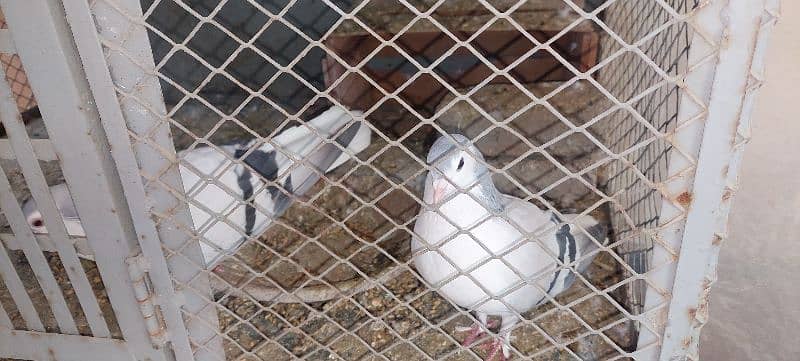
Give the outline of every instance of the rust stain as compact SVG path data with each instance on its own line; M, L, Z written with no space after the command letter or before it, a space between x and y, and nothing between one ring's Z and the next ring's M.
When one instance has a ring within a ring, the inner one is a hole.
M676 201L680 204L685 207L688 207L692 201L693 197L692 194L687 191L680 194L676 199Z
M723 239L722 235L716 234L713 236L712 243L713 246L718 246L722 243Z
M697 309L693 307L688 310L689 319L690 318L691 320L695 319L695 318L697 314Z
M693 337L687 336L683 338L682 343L683 348L685 349L690 347L692 343L692 338Z
M710 288L714 281L708 278L704 278L704 279L701 286L705 290Z
M729 187L725 187L724 192L722 198L723 201L727 201L730 200L734 193L734 191L733 189Z

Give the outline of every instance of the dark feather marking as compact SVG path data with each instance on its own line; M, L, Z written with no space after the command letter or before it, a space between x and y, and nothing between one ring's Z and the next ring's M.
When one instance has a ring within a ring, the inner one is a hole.
M607 228L602 224L599 223L587 229L587 232L596 240L602 244L604 244L607 239Z
M278 166L275 157L275 151L266 152L259 150L253 150L243 161L248 165L266 180L273 181L276 179L278 171ZM245 150L237 150L235 156L240 159L245 152Z
M251 181L252 175L247 169L243 169L241 174L237 177L237 183L241 190L243 199L245 202L245 231L246 235L250 236L252 232L255 222L255 208L252 204L252 200L249 199L253 196L253 186ZM241 158L245 150L240 149L235 152L235 158Z
M556 239L559 249L559 253L558 258L560 262L565 264L574 261L577 252L575 239L571 233L569 225L565 224L560 227L556 234ZM538 305L545 299L546 295L550 293L554 287L558 277L565 269L556 270L545 294L537 303ZM554 213L551 218L551 220L556 226L562 222ZM569 272L565 284L572 281L569 278L571 275L574 279L574 275L568 270L565 271ZM567 252L567 248L569 251L569 260L565 259L565 255Z
M286 194L282 192L275 186L269 186L268 189L272 196L274 207L274 215L279 215L288 208L291 203L291 198ZM288 175L284 183L284 188L287 193L292 194L293 188L291 179L291 175Z

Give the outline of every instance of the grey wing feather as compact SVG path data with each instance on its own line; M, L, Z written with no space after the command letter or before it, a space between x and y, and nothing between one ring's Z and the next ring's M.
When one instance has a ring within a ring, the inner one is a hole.
M571 232L575 238L580 255L585 255L590 253L598 248L597 241L601 244L605 244L607 237L607 227L600 223L590 216L583 216L578 219L579 215L571 214L566 214L565 217L569 222L574 222L586 231L586 233L575 225L571 225ZM578 271L583 273L587 270L594 257L590 257L583 260L578 266ZM592 238L585 234L588 233Z
M286 189L294 194L303 195L315 184L320 177L318 173L324 173L339 157L342 153L342 149L338 146L326 142L310 155L303 164L297 166L288 178L286 183L291 189ZM355 137L361 126L360 122L356 122L348 127L335 141L342 147L346 148ZM281 214L292 203L288 201L289 195L280 192L274 197L276 206L275 214Z

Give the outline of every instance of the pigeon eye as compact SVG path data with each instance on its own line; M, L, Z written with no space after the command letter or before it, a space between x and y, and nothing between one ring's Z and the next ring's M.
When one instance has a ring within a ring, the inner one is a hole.
M461 158L457 167L457 171L459 171L463 168L464 164L465 163L464 158Z

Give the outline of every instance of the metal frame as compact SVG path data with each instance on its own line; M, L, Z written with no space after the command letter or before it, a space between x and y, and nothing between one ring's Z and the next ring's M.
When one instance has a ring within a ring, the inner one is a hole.
M682 237L681 247L672 287L672 295L660 358L662 360L699 360L700 331L708 318L708 303L711 286L716 279L716 270L720 246L727 236L728 215L737 186L739 169L743 148L748 141L753 102L763 79L765 48L769 33L777 17L778 2L774 0L732 1L718 13L720 29L714 33L719 34L721 47L718 57L707 113L690 207ZM702 24L715 24L711 21Z
M54 149L82 219L88 242L94 255L127 347L120 347L121 342L109 340L105 322L98 314L91 289L77 276L69 275L92 328L93 338L35 334L13 331L3 333L3 343L37 338L42 341L17 346L2 352L37 357L49 349L56 356L66 359L104 358L124 352L136 359L167 360L167 354L153 343L137 300L126 260L137 253L138 244L117 173L110 156L110 146L102 129L97 127L100 121L77 53L74 47L62 5L56 1L37 0L25 2L1 1L17 51L27 71ZM67 269L77 270L81 268L42 176L37 166L32 142L25 142L26 135L16 106L5 100L10 92L4 86L2 109L3 122L10 136L10 144L16 159L24 166L23 170L48 225L53 228L50 237ZM34 260L42 255L30 231L6 184L0 184L5 198L3 208L17 235L20 247L32 250L25 255ZM66 321L58 320L62 333L77 334L77 330ZM33 270L49 271L47 264L39 262ZM49 295L61 295L56 285ZM72 318L67 310L64 320ZM86 173L87 167L96 171Z
M0 0L11 30L0 30L0 52L18 52L25 66L51 139L29 140L7 83L0 83L0 115L10 139L0 141L0 159L17 159L48 226L49 235L34 235L27 226L4 172L0 168L0 205L16 237L0 236L7 249L22 250L30 261L62 334L43 334L44 328L4 248L0 245L0 273L30 331L10 330L11 322L0 304L0 349L24 343L1 356L28 358L85 359L95 357L185 361L225 359L222 340L231 335L218 335L219 322L208 272L205 268L189 211L178 165L180 160L163 119L169 118L147 34L148 26L138 0L74 1L39 0L26 1ZM770 29L777 17L777 0L708 0L691 13L693 30L688 75L683 79L672 79L683 89L678 118L684 120L669 137L679 154L670 158L669 178L659 189L665 196L660 214L665 221L654 236L665 247L654 249L654 264L668 264L642 276L649 279L644 314L624 316L653 327L642 327L638 342L640 351L624 355L639 360L698 359L699 330L707 320L708 291L714 280L719 245L727 234L725 229L743 146L747 142L753 100L762 78L764 49ZM44 257L42 251L56 251L66 266L80 266L77 253L94 254L125 341L112 340L85 275L66 267L94 337L81 337ZM82 239L68 236L37 160L59 160L88 237ZM580 130L550 104L550 94L530 103L546 107L574 131ZM596 68L583 72L566 65L579 79L602 88L590 75ZM302 53L325 43L302 34L308 45ZM551 51L550 42L534 42L537 50ZM269 20L285 24L286 9ZM383 41L406 58L410 56L391 41ZM570 1L566 2L586 19L598 14L584 13ZM348 72L365 76L358 66L344 66ZM421 119L429 120L398 99L403 107ZM548 336L546 340L574 355L567 347ZM608 152L598 140L583 129L584 135ZM291 73L297 59L279 69ZM435 74L427 72L449 90L453 88ZM617 107L629 109L632 105L614 99ZM350 292L321 281L342 295ZM397 98L397 92L389 94L377 87L383 97ZM276 288L281 297L291 297L286 289ZM646 57L634 44L628 50ZM413 9L414 17L431 15ZM488 64L494 73L508 72ZM290 120L299 120L297 114L285 114ZM180 101L197 95L195 89ZM375 278L369 284L384 288ZM329 97L330 89L315 96ZM321 349L330 350L329 346L316 342ZM591 286L592 293L607 295ZM415 74L401 89L421 74ZM483 117L492 117L477 107ZM543 200L538 193L529 198Z
M126 341L64 334L49 334L0 328L0 347L3 357L34 360L82 361L94 359L99 360L138 360Z
M166 113L160 84L141 68L154 68L152 53L145 28L131 19L142 18L139 0L122 0L116 2L117 8L105 7L100 3L95 3L93 16L104 21L97 30L87 4L80 4L80 8L73 9L73 22L83 25L83 35L93 39L83 44L81 56L99 65L103 72L89 82L104 99L104 107L109 116L104 124L115 139L134 151L117 160L117 167L128 183L125 191L135 215L143 250L151 265L157 264L159 294L173 288L172 276L183 286L176 289L182 304L175 304L175 298L165 294L156 301L168 307L170 316L168 327L170 336L177 339L176 357L180 360L192 359L188 341L201 350L193 356L198 360L215 360L223 357L221 339L215 335L218 324L216 308L205 300L211 298L211 289L208 277L200 266L203 262L198 243L190 242L186 232L180 228L193 228L187 205L174 206L177 199L174 195L148 183L148 174L184 192L177 167L171 160L176 157L169 129L159 125L160 115ZM154 224L151 214L173 213L178 225ZM105 55L100 47L101 39L116 39L119 48L109 49ZM136 130L151 133L146 147L137 144ZM180 256L168 258L164 264L162 248L180 250ZM117 94L113 84L120 84L131 94ZM181 307L188 316L184 324L175 306ZM136 55L131 57L119 56L120 52ZM124 29L124 36L116 29ZM188 242L189 247L180 248ZM163 265L169 266L169 273Z
M66 16L71 28L101 119L109 143L115 145L116 151L112 153L122 184L145 261L142 267L150 274L156 293L154 302L159 305L166 324L164 337L168 337L177 360L189 360L193 358L185 323L179 310L180 305L175 302L176 294L169 276L170 270L161 249L161 235L169 239L175 239L168 229L157 231L150 214L151 209L159 209L159 205L146 202L149 198L145 191L140 174L140 169L127 130L126 119L132 123L136 119L129 111L127 119L123 114L123 109L116 95L110 71L114 71L115 77L136 77L142 74L121 74L119 63L107 63L87 1L65 2ZM161 94L159 86L141 91L153 93L154 99ZM132 11L136 11L138 6L138 1L129 3ZM216 314L212 308L209 319L216 319ZM146 289L140 297L149 298ZM194 331L196 337L197 330L189 330L189 335ZM131 26L121 22L118 26ZM149 166L159 166L155 164L143 163ZM174 266L172 272L179 272ZM161 325L155 325L156 331ZM137 273L144 273L143 269ZM210 288L206 288L210 295Z

